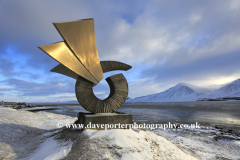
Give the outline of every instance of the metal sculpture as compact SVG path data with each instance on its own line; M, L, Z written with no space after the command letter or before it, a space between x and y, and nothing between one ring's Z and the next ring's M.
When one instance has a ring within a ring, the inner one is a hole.
M58 23L53 23L56 28L64 40L65 41L38 47L54 59L61 63L51 70L51 72L59 73L70 77L76 79L75 91L77 99L81 106L90 112L95 113L107 113L116 112L123 104L127 98L128 92L128 84L123 74L118 74L111 76L106 79L110 87L110 92L109 96L105 100L101 100L96 97L93 92L93 86L97 85L104 77L103 73L116 70L122 70L126 71L132 68L131 66L124 63L119 62L115 61L99 61L95 38L94 25L94 19L86 19L82 20L68 22Z

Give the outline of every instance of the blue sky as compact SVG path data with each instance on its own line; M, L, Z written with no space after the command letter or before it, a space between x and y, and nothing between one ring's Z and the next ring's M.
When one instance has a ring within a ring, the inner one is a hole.
M0 0L0 81L0 100L9 101L48 102L76 100L75 93L75 80L59 74L50 72L58 63L43 52L38 47L63 40L51 22L59 22L90 18L94 18L97 48L100 60L113 60L123 62L134 67L127 72L121 71L127 79L129 84L129 94L130 98L161 92L181 82L197 85L202 87L215 84L222 84L240 78L240 1L236 0L183 0L179 1L175 0L166 1L156 0L135 0L130 1L126 0L119 1L115 0L89 1L76 0L66 1L60 0L42 1L23 0L19 1L9 0ZM109 93L109 88L104 79L94 88L94 93L100 98L106 97ZM106 77L120 72L110 72L104 75Z

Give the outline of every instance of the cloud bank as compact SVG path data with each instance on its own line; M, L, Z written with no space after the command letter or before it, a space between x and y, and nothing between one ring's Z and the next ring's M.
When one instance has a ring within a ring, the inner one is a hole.
M190 83L201 86L213 84L225 83L240 77L240 64L238 61L240 57L240 3L238 0L200 1L195 0L169 1L147 1L143 0L137 1L112 1L108 0L98 1L79 1L75 0L69 1L55 0L49 1L45 0L39 1L21 0L23 1L0 0L0 18L1 22L0 29L0 93L1 99L8 101L43 101L76 100L74 92L75 82L73 79L54 73L48 71L59 64L36 47L56 42L63 40L51 22L71 21L79 19L94 18L95 24L96 42L100 60L111 60L120 61L134 66L130 71L124 73L129 83L129 97L137 97L160 92L180 82ZM109 89L104 79L94 90L96 95L100 98L106 97L109 93ZM104 77L110 76L110 73Z

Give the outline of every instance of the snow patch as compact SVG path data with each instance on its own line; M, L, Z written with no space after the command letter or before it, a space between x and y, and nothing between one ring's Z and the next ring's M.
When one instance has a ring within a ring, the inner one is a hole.
M34 160L38 159L51 160L57 160L61 159L66 156L71 149L72 145L72 142L69 142L59 143L55 140L52 138L50 138L40 145L40 146L34 153L29 156L25 158L19 160Z
M24 125L30 127L47 130L50 130L58 128L58 125L56 124L70 124L74 123L77 119L66 115L55 114L47 112L42 112L34 113L27 111L18 111L14 109L8 108L1 108L0 111L1 118L0 120L0 124L3 123Z
M73 123L77 119L69 116L56 114L45 112L34 113L27 111L18 111L14 109L8 108L0 108L0 116L1 114L0 123L0 159L19 159L23 158L28 159L60 159L64 157L70 151L72 144L71 142L59 142L51 137L61 131L61 129L56 129L58 128L57 123ZM30 154L31 154L29 158L24 158Z
M98 146L105 145L101 143L106 143L109 149L114 148L119 158L109 157L113 155L106 154L102 156L112 159L130 159L134 160L134 159L138 160L153 159L175 159L182 160L180 159L186 160L190 159L192 160L196 159L196 158L184 152L176 146L164 138L155 134L150 131L144 131L142 130L138 132L131 130L118 129L110 130L106 130L100 131L87 129L82 133L87 136L91 139L96 140ZM105 137L107 140L103 142L102 141ZM105 152L108 153L112 151Z
M227 135L221 132L217 129L210 127L203 127L199 129L187 129L169 130L165 130L159 129L154 131L155 133L164 137L180 148L185 150L186 152L190 154L194 154L197 158L202 159L210 159L214 160L221 159L239 159L240 141L238 140L230 140L231 138L234 139L234 138L239 139L239 137ZM216 136L227 137L229 137L229 140L221 140L223 139L217 140L215 138Z

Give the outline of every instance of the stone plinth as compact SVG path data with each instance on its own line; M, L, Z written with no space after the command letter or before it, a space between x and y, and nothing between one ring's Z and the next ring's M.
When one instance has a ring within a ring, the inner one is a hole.
M87 128L91 127L93 129L104 129L109 128L107 129L114 128L129 128L129 124L132 124L132 115L130 114L123 113L119 112L113 113L87 113L79 112L77 115L78 119L79 120L75 122L78 124L84 124L84 127Z

